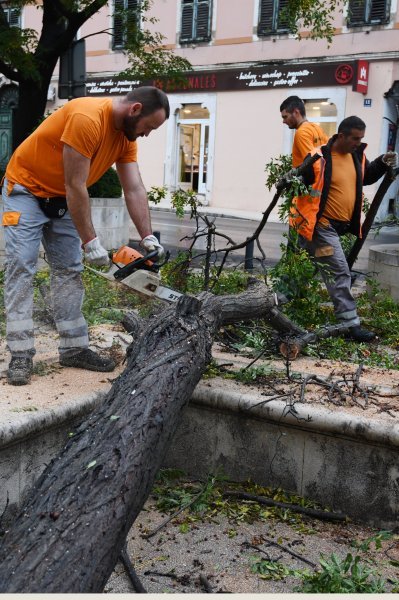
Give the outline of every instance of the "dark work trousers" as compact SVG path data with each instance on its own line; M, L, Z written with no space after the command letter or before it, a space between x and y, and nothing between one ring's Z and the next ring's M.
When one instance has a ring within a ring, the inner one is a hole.
M338 321L348 327L350 327L361 324L357 313L355 301L351 292L351 277L349 268L340 241L339 235L331 225L327 226L322 226L318 224L315 228L311 243L300 235L299 240L301 247L306 249L310 255L314 257L318 268L328 291L330 297L333 303L335 315Z

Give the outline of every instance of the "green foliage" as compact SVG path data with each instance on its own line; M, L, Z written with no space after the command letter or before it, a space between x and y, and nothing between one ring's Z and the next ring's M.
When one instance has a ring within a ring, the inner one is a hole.
M123 315L123 309L131 309L137 306L141 302L137 295L132 293L121 285L113 285L101 277L85 269L83 273L83 281L85 289L85 297L82 311L89 325L120 322Z
M305 29L310 39L315 40L325 39L332 44L335 28L333 22L334 14L336 7L346 3L339 0L289 0L286 7L281 12L281 17L288 20L290 32L300 40L303 34L301 33Z
M270 379L272 376L275 380L277 373L273 366L269 365L264 365L259 367L255 366L256 367L242 368L236 373L234 378L239 381L243 383L252 383L255 381L259 381L259 379Z
M333 553L327 558L321 555L320 564L321 569L315 573L303 573L302 578L303 580L302 585L295 590L302 593L383 593L385 583L378 575L375 570L365 563L362 563L359 555L355 557L349 553L342 560Z
M201 202L198 199L195 190L184 190L179 188L170 193L171 206L173 207L178 218L183 218L185 213L186 208L190 208L190 218L196 216L198 207L202 206ZM165 199L168 193L168 189L166 186L160 187L153 186L147 193L148 199L151 202L157 205L163 199Z
M394 534L390 531L380 531L380 532L361 541L355 540L352 542L352 546L358 550L358 551L367 552L371 549L372 545L374 544L376 550L380 550L382 547L382 541L386 541L392 539Z
M189 61L167 49L164 44L165 36L158 32L154 32L154 26L158 23L158 19L149 15L154 0L141 0L136 11L132 9L127 9L120 12L119 16L126 28L126 40L124 51L127 55L129 67L119 75L124 78L131 77L141 80L147 80L157 78L168 79L172 82L180 82L184 81L183 73L191 68ZM162 87L161 80L158 85Z
M120 198L122 194L122 190L118 175L114 168L110 167L103 175L98 181L88 188L88 193L91 198Z
M193 263L194 257L188 252L179 252L176 258L165 264L161 269L161 276L163 284L185 293L196 294L200 292L204 289L204 274L201 269L197 269L193 270ZM245 289L248 281L248 274L241 271L235 270L233 271L223 271L218 279L213 281L212 293L219 295L238 293ZM217 268L211 269L211 276L215 277L217 272Z
M251 572L259 575L259 578L266 580L272 580L277 581L282 580L289 576L298 576L302 574L302 570L291 569L287 567L282 563L257 557L251 557Z
M294 197L308 193L308 188L303 183L301 178L293 177L290 186L283 189L280 196L278 211L279 219L283 222L287 222L292 204L292 200ZM291 155L279 155L278 157L270 160L265 166L265 172L267 173L266 182L266 186L270 191L281 179L286 173L292 169L292 159Z

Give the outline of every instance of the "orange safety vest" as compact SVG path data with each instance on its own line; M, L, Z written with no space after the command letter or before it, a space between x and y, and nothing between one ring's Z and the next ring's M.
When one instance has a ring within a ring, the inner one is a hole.
M313 164L314 180L309 194L293 198L292 205L290 212L289 223L301 236L310 241L312 240L314 231L317 221L324 209L328 194L328 190L324 195L322 208L320 204L322 197L325 180L325 171L326 161L320 147L311 149L310 155L320 154L322 157ZM363 153L362 160L362 182L364 178L366 158Z

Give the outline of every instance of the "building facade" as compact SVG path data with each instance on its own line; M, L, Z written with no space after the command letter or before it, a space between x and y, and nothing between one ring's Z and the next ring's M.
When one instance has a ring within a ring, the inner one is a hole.
M185 87L177 88L160 81L154 83L168 91L172 113L167 124L139 143L139 164L146 187L166 185L170 189L195 189L204 204L220 209L233 209L245 212L264 212L275 193L265 187L265 164L280 155L290 153L293 133L281 121L279 106L288 95L296 94L305 100L308 120L319 122L330 136L335 132L340 121L349 115L357 115L366 122L367 157L372 158L390 149L397 149L397 128L399 121L399 15L397 0L351 0L342 12L338 6L334 19L335 34L332 42L311 40L305 30L300 42L290 33L284 13L288 0L155 0L150 13L158 20L152 27L163 34L165 46L190 61L192 68ZM124 94L140 83L130 78L119 78L120 73L127 67L122 29L115 8L135 6L139 0L112 0L81 28L79 37L86 42L87 95L116 97ZM380 219L391 213L398 214L398 185L393 183L379 212ZM3 120L9 105L16 101L13 83L3 80L0 84L0 105ZM27 6L20 17L22 26L40 27L40 10ZM58 72L49 90L48 110L52 111L64 101L58 98ZM371 200L378 186L371 186L365 190Z

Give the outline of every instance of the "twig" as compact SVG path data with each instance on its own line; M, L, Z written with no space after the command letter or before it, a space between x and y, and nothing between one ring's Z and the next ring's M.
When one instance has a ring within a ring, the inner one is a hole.
M270 546L274 546L280 549L289 554L295 558L304 562L309 565L313 568L317 568L317 565L311 561L292 551L286 547L280 544L262 536L261 536L263 541L270 545Z
M125 545L122 549L119 556L120 559L131 582L136 593L147 593L146 589L145 589L137 575L134 568L132 563L128 554L126 542Z
M307 515L308 516L322 520L337 521L345 521L347 518L343 513L333 513L329 511L325 511L301 506L288 503L275 501L271 499L239 491L228 490L228 491L223 492L223 496L228 497L234 497L240 499L252 501L269 506L273 506L290 510Z
M182 512L192 505L202 495L204 487L190 502L181 507L181 508L161 522L161 524L152 531L147 534L142 535L143 539L148 539L152 537L157 533L167 524Z
M271 562L278 562L281 558L281 556L275 559L271 558L269 554L264 550L258 546L250 543L248 542L243 542L242 545L249 548L252 548L260 552L261 553L266 555L268 561Z

